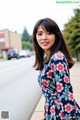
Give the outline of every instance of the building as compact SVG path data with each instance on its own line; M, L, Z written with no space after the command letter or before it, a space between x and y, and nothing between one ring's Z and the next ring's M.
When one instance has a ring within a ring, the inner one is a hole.
M22 48L21 35L15 32L13 32L7 29L3 29L5 30L0 30L0 55L4 55L2 56L6 57L6 54L9 49L14 48L19 50L23 49Z

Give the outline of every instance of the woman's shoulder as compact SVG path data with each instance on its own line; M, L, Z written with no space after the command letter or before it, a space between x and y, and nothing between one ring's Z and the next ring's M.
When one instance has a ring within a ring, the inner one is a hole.
M59 51L55 52L52 56L51 59L58 60L62 60L66 57L65 56L61 51Z
M54 53L51 57L50 63L55 63L55 64L60 62L61 63L65 62L66 63L68 64L65 54L60 51L58 51Z
M65 66L68 65L68 64L65 54L60 51L55 52L53 55L52 55L50 60L48 64L49 66L53 65L52 66L60 64L58 65L60 65L64 64Z

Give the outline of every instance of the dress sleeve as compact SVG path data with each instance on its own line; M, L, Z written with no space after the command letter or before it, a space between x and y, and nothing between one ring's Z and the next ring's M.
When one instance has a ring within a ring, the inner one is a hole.
M59 53L55 54L53 57L52 55L51 62L51 69L53 80L55 81L55 85L58 96L58 99L61 101L67 101L72 100L72 102L74 98L73 97L73 92L72 87L70 81L70 76L68 64L67 60L64 54L62 53Z

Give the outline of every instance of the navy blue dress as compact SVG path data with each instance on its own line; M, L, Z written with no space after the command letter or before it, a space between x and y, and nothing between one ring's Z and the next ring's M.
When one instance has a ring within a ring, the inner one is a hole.
M73 90L70 82L70 77L69 68L67 60L65 56L62 52L59 51L57 52L53 55L52 55L51 59L48 64L45 64L39 74L38 79L39 84L45 97L44 114L44 120L66 120L70 118L77 118L75 119L80 120L80 109L77 103L74 98L73 94Z

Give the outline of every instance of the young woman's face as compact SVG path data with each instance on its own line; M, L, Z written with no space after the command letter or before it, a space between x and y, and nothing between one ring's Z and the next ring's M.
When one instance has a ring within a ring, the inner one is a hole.
M51 48L54 44L55 40L55 35L54 34L47 31L45 30L47 29L43 29L42 26L39 26L36 34L36 38L38 43L41 48L45 51L46 55L50 55L51 49Z

